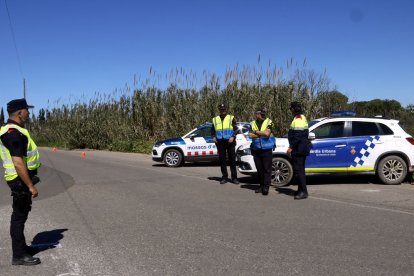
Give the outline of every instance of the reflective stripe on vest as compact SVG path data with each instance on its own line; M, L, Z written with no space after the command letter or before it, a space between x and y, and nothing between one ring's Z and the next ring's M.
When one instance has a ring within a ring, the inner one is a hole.
M228 140L234 133L232 123L234 116L230 115L226 115L223 121L222 121L220 116L216 116L213 120L213 125L216 132L216 138L219 139L224 139Z
M28 170L33 170L37 169L41 165L39 157L39 152L37 147L35 143L31 138L30 134L26 129L14 124L8 124L0 129L0 137L4 134L10 129L14 129L18 130L21 134L25 135L28 140L27 149L27 156L23 157L23 161L24 161ZM5 174L4 177L6 181L10 181L18 177L16 170L11 157L10 152L2 143L0 139L0 156L3 162L3 166L5 170Z
M269 137L252 138L251 148L254 150L258 150L262 149L264 150L269 149L273 149L273 148L275 144L275 137L271 133ZM265 131L267 128L272 122L269 118L266 118L263 122L260 130L259 130L255 120L251 122L252 130L255 131Z
M290 126L290 129L293 130L303 130L308 129L308 124L307 120L305 116L301 114L296 116L295 117L292 122Z

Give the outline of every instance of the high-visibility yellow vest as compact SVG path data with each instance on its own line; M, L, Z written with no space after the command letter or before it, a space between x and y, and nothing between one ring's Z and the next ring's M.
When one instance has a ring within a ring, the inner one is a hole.
M308 123L306 118L304 115L300 114L301 115L296 115L291 124L290 127L291 130L303 130L308 129Z
M273 148L275 144L275 137L271 133L270 136L266 137L252 138L251 148L254 150L258 150L262 149L264 150L269 149L273 149ZM256 120L251 122L252 131L265 131L270 124L272 124L272 121L268 118L266 118L263 122L260 130L259 129L256 123Z
M34 170L40 167L41 163L40 162L38 149L35 143L32 139L27 129L21 127L15 124L8 124L0 128L0 136L6 133L11 128L18 130L22 134L26 136L28 141L27 148L27 156L22 157L24 161L28 170ZM4 178L6 181L10 181L18 177L18 175L12 160L9 150L4 146L0 139L0 156L3 162L3 168L5 169L5 173Z
M216 138L219 139L230 139L230 138L234 133L232 123L234 116L230 115L226 115L223 121L222 121L220 116L217 116L213 118L212 122L216 132Z

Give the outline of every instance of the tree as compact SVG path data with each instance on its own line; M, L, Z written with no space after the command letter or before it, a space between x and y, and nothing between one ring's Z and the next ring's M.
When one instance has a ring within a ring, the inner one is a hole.
M320 105L320 116L328 116L335 111L347 109L348 101L348 97L343 94L339 91L333 90L334 91L320 92L317 97L318 102Z
M39 111L39 112L38 118L39 122L43 123L41 122L45 122L46 118L45 117L45 111L42 107Z

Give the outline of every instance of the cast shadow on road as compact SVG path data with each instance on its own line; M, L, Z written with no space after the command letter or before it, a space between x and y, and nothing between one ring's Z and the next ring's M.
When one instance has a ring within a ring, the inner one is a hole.
M258 185L257 180L253 177L240 177L236 178L238 179L240 183L240 187L243 188L247 189L256 190ZM222 177L212 176L214 177L207 177L208 180L219 182L222 180ZM231 183L231 179L229 178L227 178L227 183Z
M209 180L220 182L222 178L221 177L217 177L213 176L215 177L207 177L208 181Z
M238 179L240 183L240 188L251 190L255 190L258 189L259 185L258 180L256 177L248 176L246 177L239 177Z
M220 165L218 162L199 162L195 163L186 163L183 165L178 166L180 167L216 167ZM169 167L165 165L166 164L160 163L159 163L151 165L154 167Z
M41 252L50 249L56 248L60 241L64 237L63 232L67 231L69 229L56 229L54 230L41 232L37 234L36 235L31 243L31 247L35 248L37 252Z
M290 188L276 188L276 190L279 194L283 194L293 197L295 192L295 190Z

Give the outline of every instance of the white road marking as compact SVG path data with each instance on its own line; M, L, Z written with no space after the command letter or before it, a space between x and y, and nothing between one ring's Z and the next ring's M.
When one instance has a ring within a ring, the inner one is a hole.
M413 216L414 216L414 213L412 212L405 211L392 209L383 207L379 207L361 204L359 203L352 203L344 201L337 200L331 199L323 198L312 196L308 198L324 201L333 202L338 203L345 204L357 207L367 208L379 210L386 211L403 214L407 214Z
M382 190L372 189L363 189L359 191L366 192L379 192Z

